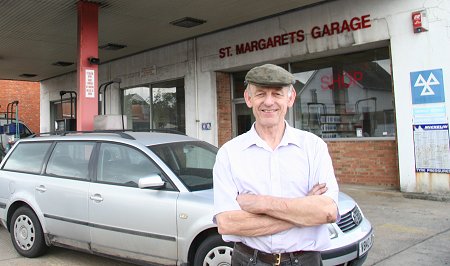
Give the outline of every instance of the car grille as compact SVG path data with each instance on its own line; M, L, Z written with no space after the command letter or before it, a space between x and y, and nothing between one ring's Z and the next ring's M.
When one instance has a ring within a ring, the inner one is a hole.
M342 215L340 220L337 224L339 228L340 228L342 232L347 232L355 228L361 223L363 218L358 206L355 206L351 211Z

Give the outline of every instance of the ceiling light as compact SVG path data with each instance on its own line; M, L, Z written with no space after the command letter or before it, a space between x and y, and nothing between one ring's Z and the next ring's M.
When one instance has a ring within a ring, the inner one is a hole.
M125 45L112 43L107 43L107 44L100 46L99 45L99 49L108 50L119 50L124 48L128 46Z
M38 75L34 74L25 73L18 76L26 78L31 78L36 76Z
M63 66L61 67L69 66L75 64L72 62L58 61L54 63L51 65L58 66Z
M170 24L181 27L188 28L194 27L203 24L207 22L204 20L194 18L190 17L186 17L184 18L183 18L170 22Z

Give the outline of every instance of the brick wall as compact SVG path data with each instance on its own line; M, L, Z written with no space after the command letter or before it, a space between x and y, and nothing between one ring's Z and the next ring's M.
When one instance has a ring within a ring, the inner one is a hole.
M23 121L33 132L40 132L40 83L38 82L17 81L5 80L0 80L0 112L6 112L8 103L15 101L19 101L18 108L19 106L19 119Z
M229 73L217 72L216 75L217 100L218 112L217 116L218 120L218 141L219 147L232 138L232 114L231 91L231 76Z
M397 144L395 140L386 140L366 141L363 140L359 141L327 141L329 152L332 158L335 174L338 179L339 183L347 183L373 185L379 185L399 188L399 176L398 161Z

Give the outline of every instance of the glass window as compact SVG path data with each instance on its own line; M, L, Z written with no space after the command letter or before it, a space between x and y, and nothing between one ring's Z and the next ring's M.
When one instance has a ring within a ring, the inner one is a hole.
M151 105L150 96L150 88L146 86L140 86L142 87L131 88L124 90L124 113L127 117L127 127L136 130L150 130L150 103Z
M117 184L134 187L138 187L139 179L144 177L148 177L155 174L160 175L163 179L161 171L154 162L149 159L145 154L133 148L128 146L110 143L103 143L100 148L97 172L97 181L106 183Z
M246 88L245 83L244 85L245 77L247 71L243 71L241 72L237 72L233 73L232 77L233 81L233 99L243 98L244 96L244 92Z
M58 142L55 146L49 160L46 171L46 174L79 179L89 180L89 163L90 159L95 143L91 142L71 141L66 141L64 142Z
M232 77L233 81L233 104L234 108L233 129L234 136L240 135L248 131L255 120L252 110L248 108L244 100L244 92L246 88L244 84L245 76L248 71L239 72L233 73Z
M51 124L50 122L51 130L49 131L55 131L55 129L61 129L62 123L66 120L75 120L76 118L76 98L75 96L72 100L68 99L64 99L62 102L58 101L50 102L50 114ZM76 129L72 129L70 130L74 130Z
M152 84L152 125L154 129L163 129L176 130L185 133L185 103L184 80L182 79L154 84Z
M20 138L25 138L32 135L33 134L28 127L21 123L19 128L20 132Z
M162 144L148 147L159 156L172 171L176 174L189 190L194 191L208 189L212 188L213 182L212 175L212 171L215 161L217 150L215 147L209 144L201 142L178 142L178 143Z
M164 129L162 130L174 130L185 133L186 129L185 122L185 102L184 79L169 81L152 84L149 86L142 86L134 88L124 89L124 112L128 118L128 127L137 130Z
M235 111L236 117L235 121L236 131L237 135L240 135L246 132L251 129L252 124L255 122L255 118L251 108L248 108L248 107L245 102L243 103L236 103L235 106Z
M297 80L295 86L297 97L294 108L294 123L295 127L312 132L323 138L370 137L395 136L393 96L392 90L390 61L388 48L382 48L363 52L294 63L291 65L291 69Z
M76 118L76 99L72 99L72 101L70 100L66 100L54 102L51 103L53 106L55 113L56 120L57 119L72 118Z
M43 162L47 152L52 143L50 142L34 142L32 143L18 143L16 148L15 148L3 167L4 170L8 170L39 174L41 173Z

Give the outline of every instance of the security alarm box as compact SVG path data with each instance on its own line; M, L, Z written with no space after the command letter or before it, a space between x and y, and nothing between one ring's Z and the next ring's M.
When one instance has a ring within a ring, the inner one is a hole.
M428 31L428 22L427 18L426 13L423 9L422 11L417 11L412 13L412 15L413 29L414 33L419 33L423 32Z

